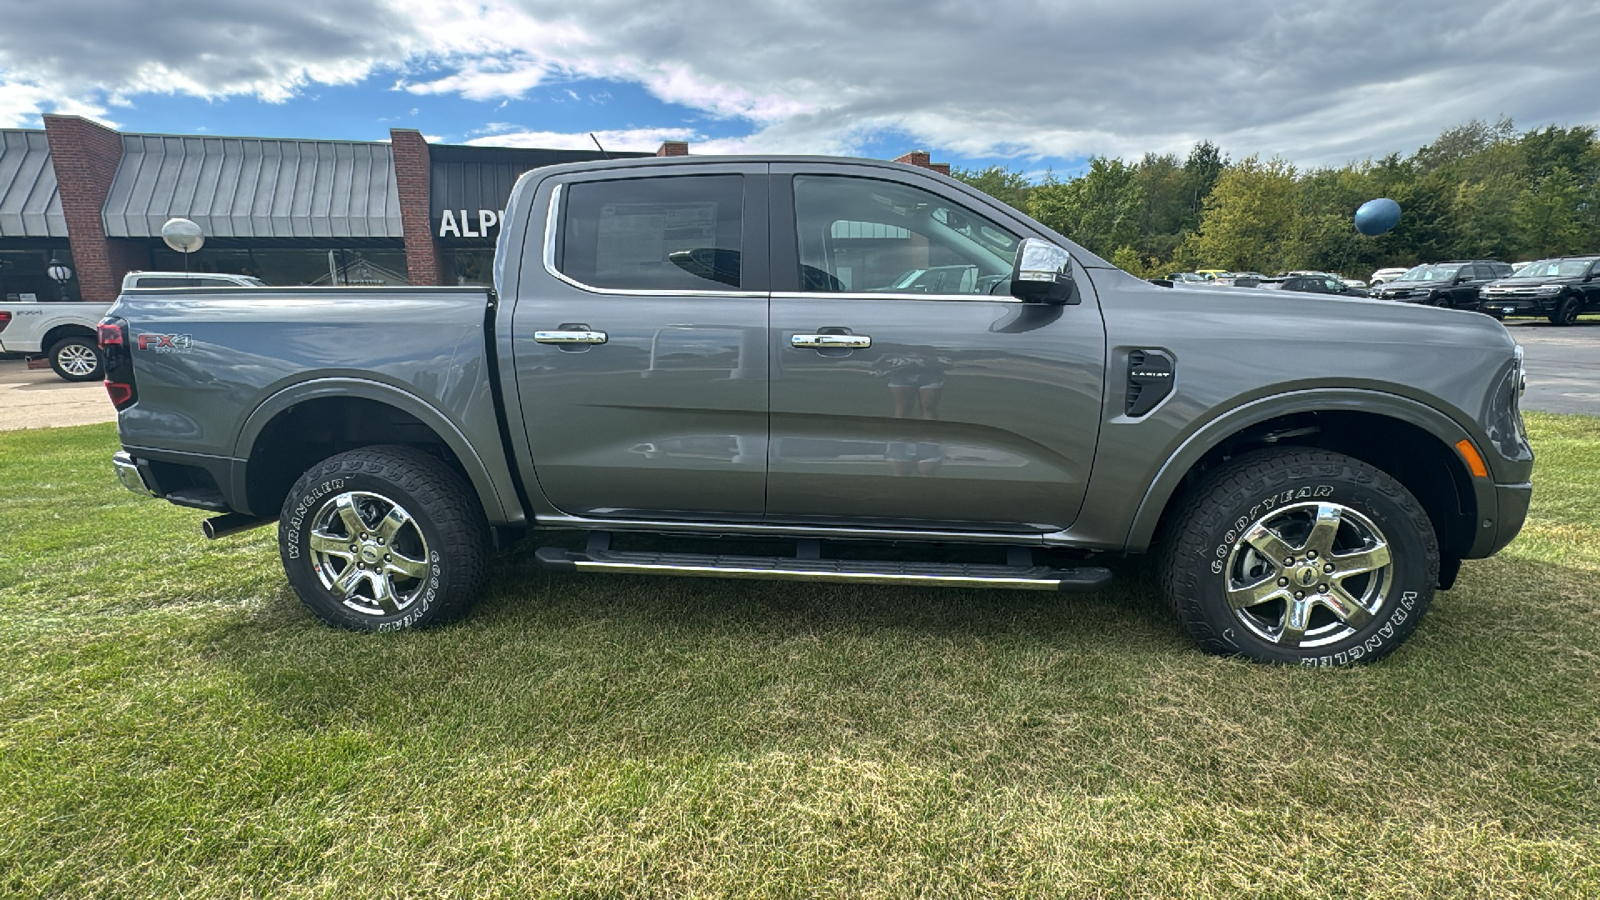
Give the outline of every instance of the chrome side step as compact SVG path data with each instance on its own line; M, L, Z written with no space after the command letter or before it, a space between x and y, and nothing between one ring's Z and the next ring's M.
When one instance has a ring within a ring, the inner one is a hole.
M1105 567L1088 566L1060 569L1043 566L990 565L862 560L833 560L814 558L619 551L592 548L581 552L547 546L536 551L536 560L545 567L562 571L747 579L771 579L821 582L1088 592L1102 589L1112 581L1112 572Z

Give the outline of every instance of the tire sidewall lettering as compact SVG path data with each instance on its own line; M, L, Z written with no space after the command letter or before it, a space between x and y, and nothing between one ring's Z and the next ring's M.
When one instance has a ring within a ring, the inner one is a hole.
M285 534L284 550L290 559L300 559L302 550L302 527L305 517L319 500L337 491L343 490L345 483L344 478L330 478L302 496L297 502L289 517ZM304 542L309 543L308 535Z
M1274 491L1254 503L1247 515L1238 517L1209 554L1211 558L1210 568L1213 574L1222 575L1226 567L1226 560L1241 537L1248 532L1252 525L1274 509L1296 503L1332 497L1336 488L1329 484L1312 484L1296 488L1292 487Z
M1323 655L1306 656L1300 660L1303 667L1342 667L1376 653L1388 643L1394 640L1398 630L1410 617L1420 595L1417 591L1403 591L1395 604L1395 608L1375 633L1345 650Z

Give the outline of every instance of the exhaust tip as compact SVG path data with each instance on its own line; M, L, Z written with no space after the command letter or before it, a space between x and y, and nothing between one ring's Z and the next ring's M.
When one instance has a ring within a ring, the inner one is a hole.
M202 522L202 530L206 538L215 540L268 524L275 519L233 513L229 513L207 519Z

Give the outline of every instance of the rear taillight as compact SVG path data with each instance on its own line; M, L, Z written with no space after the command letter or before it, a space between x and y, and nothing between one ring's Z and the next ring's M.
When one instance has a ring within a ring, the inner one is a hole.
M8 325L12 318L12 313L5 311L0 311L0 332L3 332Z
M103 351L113 347L122 347L126 345L123 326L109 321L98 324L98 340Z
M131 356L128 352L128 332L126 320L115 317L109 317L98 325L98 341L102 354L106 374L105 387L114 406L119 412L137 401L137 393Z

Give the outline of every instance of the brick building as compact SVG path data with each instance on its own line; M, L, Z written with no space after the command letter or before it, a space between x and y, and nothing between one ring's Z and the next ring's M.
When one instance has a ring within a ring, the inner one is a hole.
M79 117L46 115L43 130L0 129L0 300L114 299L128 271L184 269L254 275L271 284L489 284L498 222L517 176L545 165L605 158L600 151L505 148L428 144L417 130L393 129L388 143L121 133ZM160 240L161 225L176 215L196 221L208 238L204 248L185 259ZM687 155L687 143L669 140L654 153L610 153L611 157ZM926 151L914 151L896 160L948 173L949 167L931 163ZM68 264L75 276L59 286L45 274L53 261Z

